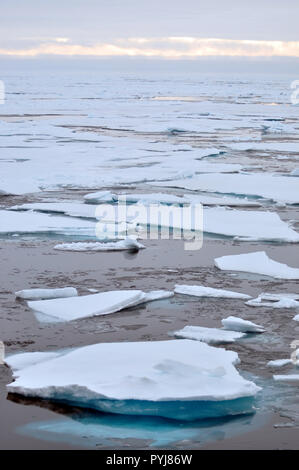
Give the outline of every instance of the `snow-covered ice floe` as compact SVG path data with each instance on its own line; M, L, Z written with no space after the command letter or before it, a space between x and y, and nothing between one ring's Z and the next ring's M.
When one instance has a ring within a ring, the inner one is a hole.
M279 308L299 308L299 294L285 293L261 293L257 298L247 301L246 304L250 306L256 307L260 307L260 306L264 307Z
M237 197L233 197L210 195L196 195L184 194L184 196L177 196L172 194L162 193L130 193L114 194L108 191L104 191L97 193L91 193L84 196L85 201L91 204L99 204L105 202L116 202L124 200L128 203L141 203L145 205L154 204L181 204L200 203L207 206L224 206L239 207L237 206L246 207L259 207L262 205L256 200Z
M216 195L202 195L184 194L184 198L187 202L195 204L200 202L204 206L217 206L240 207L260 207L261 203L255 199L251 199L244 197L239 197Z
M183 294L200 297L205 297L226 298L230 298L247 299L251 297L246 294L230 291L222 289L218 289L197 285L175 285L174 293Z
M215 259L215 263L216 267L222 270L245 272L268 276L279 279L299 279L299 269L290 267L285 264L277 262L269 258L264 251L258 251L260 252L247 253L236 255L231 255L220 257Z
M282 202L290 204L298 204L299 200L298 181L296 177L277 176L265 173L251 174L230 174L213 173L209 174L197 175L191 178L179 179L170 181L156 182L151 184L157 186L182 188L195 191L202 191L219 193L231 195L259 197L272 200L276 202Z
M0 210L0 218L1 222L0 227L0 233L5 234L18 233L22 234L41 233L47 233L65 235L71 235L94 236L95 238L96 228L95 223L87 220L75 219L68 217L50 215L41 213L27 212L19 212L7 210Z
M272 360L267 363L267 366L275 368L279 368L285 366L285 365L289 365L293 363L291 359L287 358L288 359L284 359Z
M299 234L285 223L276 213L261 211L245 211L233 209L227 209L223 207L205 208L203 215L203 232L228 237L238 237L238 239L247 241L250 240L293 242L299 242ZM171 206L171 207L161 204L155 205L155 209L151 211L144 210L143 204L131 205L129 211L123 214L123 222L137 224L141 226L157 225L158 217L160 213L160 223L162 227L190 229L190 218L183 216L182 208ZM201 218L201 207L191 204L189 209L194 212L198 220ZM102 217L101 221L111 222L110 215Z
M35 203L27 203L20 205L12 206L9 210L18 211L31 211L45 213L54 213L67 215L73 217L92 219L96 219L96 209L94 205L90 205L77 202L37 202Z
M70 297L74 297L78 295L77 289L72 287L66 287L64 288L59 288L53 289L45 288L47 289L42 288L38 288L28 289L22 290L15 293L16 297L27 300L42 299L50 299Z
M233 331L248 333L262 333L266 330L261 326L256 324L250 321L241 319L241 318L233 316L230 316L226 318L221 320L222 326L223 324L224 329L228 330Z
M116 196L115 194L110 191L97 191L99 192L95 192L84 195L84 200L89 204L96 204L113 202L115 200Z
M237 353L219 348L215 348L200 342L184 340L171 340L165 341L103 343L77 348L67 352L47 353L42 354L39 362L36 353L17 354L6 358L6 363L13 369L15 381L7 386L8 391L26 396L62 402L77 406L96 409L104 412L133 415L153 415L185 420L191 420L241 414L254 411L254 397L261 388L240 376L234 365L239 362Z
M132 250L137 251L146 247L140 243L135 239L127 237L126 239L113 242L76 242L59 244L53 247L57 250L82 252L91 251L115 251Z
M299 374L286 374L284 375L273 375L273 379L276 381L287 382L299 382Z
M233 331L228 331L224 329L216 328L212 328L197 326L191 326L187 325L182 329L174 332L173 335L178 338L183 338L192 340L201 341L209 344L230 343L234 342L239 339L245 336L245 333Z
M38 313L38 319L42 321L43 317L40 314L45 315L45 321L71 321L92 316L105 315L117 312L126 308L134 306L154 300L164 299L173 296L173 292L160 290L147 293L140 290L117 290L115 291L109 291L83 296L60 299L55 299L40 301L31 301L27 303L29 307Z
M210 208L204 210L204 219L203 230L207 233L216 234L233 237L238 237L238 239L246 241L251 240L294 242L299 242L299 234L285 223L276 213L267 211L251 211L231 210L223 208Z

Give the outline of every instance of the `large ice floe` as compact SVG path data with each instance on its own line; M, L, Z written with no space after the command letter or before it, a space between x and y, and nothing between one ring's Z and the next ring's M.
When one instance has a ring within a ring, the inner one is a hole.
M70 351L53 353L27 353L14 355L6 358L6 363L13 369L15 381L7 386L9 392L31 397L57 401L77 406L85 407L111 413L134 415L151 415L167 417L174 419L191 420L254 412L254 397L261 388L240 376L234 365L239 362L237 353L219 348L215 348L200 342L184 340L170 340L166 341L103 343L81 347Z
M287 223L283 222L277 214L273 212L257 211L252 211L230 210L222 208L210 208L204 210L204 232L209 233L233 237L237 237L241 240L268 240L290 242L299 242L299 233L289 227Z
M191 326L187 325L182 329L174 332L172 335L178 338L182 338L204 342L210 344L232 343L246 335L242 332L232 331L228 331L224 329L217 328L213 328L197 326Z
M203 223L198 224L201 221L202 213L201 205L199 206L192 204L189 206L190 216L184 213L184 209L176 206L168 206L161 204L151 206L150 212L141 204L137 204L126 207L122 214L123 219L122 222L143 226L153 226L159 224L164 227L188 230L192 228L192 218L194 219L193 223L206 233L214 234L227 237L236 237L240 240L249 241L255 240L268 241L293 242L299 242L299 234L285 223L276 213L261 211L245 211L234 209L227 209L223 207L208 208L204 209L203 218ZM109 211L105 217L105 211L101 211L100 206L98 206L98 218L102 212L101 223L106 222L112 222L111 217L116 217L116 211Z
M256 307L260 307L260 306L264 307L279 308L299 308L299 294L285 293L261 293L257 298L247 301L246 304L250 306Z
M114 242L76 242L59 244L54 246L55 250L67 251L86 252L90 251L94 252L109 251L137 251L146 247L133 238L128 237L123 240L121 240Z
M154 204L181 204L200 203L207 206L256 207L262 206L257 200L238 197L231 197L216 195L204 195L206 194L196 195L186 194L183 196L177 196L172 194L160 193L128 193L114 194L109 191L99 191L101 192L91 193L84 196L85 202L92 204L99 204L105 202L116 202L124 200L128 203L141 203L145 205Z
M42 321L69 321L76 320L92 316L105 315L117 312L126 308L134 306L151 301L172 297L174 292L160 290L147 293L140 290L119 290L117 291L109 291L77 297L73 297L61 299L55 299L40 301L29 301L27 305L38 314L38 319Z
M205 297L226 298L230 298L247 299L251 297L246 294L236 292L227 290L208 287L197 285L180 285L176 284L174 291L175 293L189 295L199 297Z
M64 288L58 288L54 289L44 288L39 288L27 289L19 291L15 293L16 297L27 300L42 299L47 299L60 298L73 297L78 295L77 289L72 287L66 287Z
M182 188L195 191L205 191L232 195L258 197L270 199L276 202L282 202L292 204L298 204L299 200L298 181L296 177L277 176L265 173L251 174L226 174L215 173L198 175L191 178L180 179L169 181L151 183L156 186L173 187Z
M132 194L129 202L139 202L126 207L121 211L105 205L99 206L95 209L95 205L69 202L59 202L30 203L12 207L13 211L35 211L27 213L29 219L36 212L59 213L73 217L100 220L97 224L97 231L105 231L105 228L101 229L101 225L111 223L111 232L123 224L123 232L127 229L135 230L137 224L144 226L157 224L158 214L161 214L161 226L172 228L179 228L190 229L190 217L183 216L183 228L182 223L183 208L171 205L180 198L172 196L158 194L156 199L152 194L147 198L140 193L136 198ZM204 209L203 232L230 237L236 237L241 240L252 240L292 242L299 242L299 234L294 230L275 213L267 211L247 211L227 209L223 207L214 207ZM192 211L197 211L194 215L199 219L201 208L195 204L201 204L199 199L181 199L182 203L187 203ZM145 210L145 206L153 204L151 211ZM24 213L18 212L19 216L25 218ZM3 228L6 223L6 216L3 220ZM82 225L83 221L79 221L78 226ZM139 196L146 198L139 200ZM44 219L50 215L44 215ZM57 223L65 219L59 219ZM50 218L50 223L54 223ZM168 201L168 205L164 204Z
M233 316L230 316L226 318L221 320L221 322L225 330L227 330L248 333L262 333L266 330L261 326L256 324L250 321L241 319L241 318Z
M277 262L269 258L267 254L263 251L247 253L236 255L223 256L215 259L215 263L216 267L222 270L245 272L268 276L279 279L299 279L299 269L290 267L285 264Z
M70 217L57 216L40 213L28 212L20 212L5 210L0 210L0 234L25 234L40 233L66 235L92 236L95 237L95 223L91 221L87 220L70 218Z

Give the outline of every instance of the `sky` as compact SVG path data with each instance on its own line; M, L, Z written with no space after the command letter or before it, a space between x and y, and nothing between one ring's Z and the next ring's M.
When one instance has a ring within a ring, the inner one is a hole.
M209 57L219 58L228 57L244 59L261 58L299 58L299 1L294 0L188 0L11 0L1 5L0 54L1 58L81 57L113 58L118 57L130 57L175 60L197 59Z

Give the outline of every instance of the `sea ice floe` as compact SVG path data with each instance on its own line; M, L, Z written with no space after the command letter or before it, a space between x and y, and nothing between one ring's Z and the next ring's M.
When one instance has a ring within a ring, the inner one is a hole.
M64 288L59 288L53 289L45 288L47 289L42 288L38 288L28 289L22 290L15 293L16 297L27 300L42 299L50 299L70 297L74 297L78 295L77 289L72 287L66 287Z
M265 198L278 202L282 202L292 204L298 204L299 200L298 181L296 177L277 176L270 174L263 173L247 174L225 174L215 173L198 175L191 178L182 179L178 179L170 181L160 181L151 184L157 186L182 188L195 191L202 191L220 193L230 195L249 196Z
M221 320L222 326L223 324L224 329L228 330L233 331L248 333L262 333L266 330L261 326L256 324L250 321L241 319L241 318L233 316L230 316L226 318Z
M299 308L299 294L285 293L261 293L257 298L247 301L246 304L250 306L257 307L261 306L265 307L278 308Z
M220 289L197 285L175 285L175 289L174 292L179 294L183 294L200 297L205 297L226 298L232 298L247 299L251 297L246 294Z
M251 199L244 197L233 197L218 195L202 195L184 194L184 200L193 204L200 203L204 206L217 206L240 207L260 207L261 203L255 199Z
M110 191L100 191L96 192L90 193L84 196L84 200L89 204L96 204L114 202L117 197L115 194Z
M222 270L245 272L268 276L279 279L299 279L299 269L290 267L285 264L277 262L269 258L267 254L263 251L247 253L236 255L223 256L215 259L215 266Z
M191 326L187 325L182 329L174 332L173 335L178 338L183 338L200 341L210 344L231 343L245 336L245 333L234 331L229 331L224 329L203 327L199 326Z
M286 374L284 375L273 375L273 379L276 381L289 382L299 382L299 374Z
M291 359L289 358L285 359L272 360L267 363L267 366L275 368L279 368L285 366L285 365L289 365L293 363Z
M162 204L187 204L190 202L184 197L180 197L173 195L169 194L157 193L149 193L151 194L143 193L137 193L127 194L123 193L125 194L120 194L116 196L116 200L124 200L129 203L137 203L146 205L159 203Z
M54 246L54 249L58 250L67 251L85 252L92 251L117 251L132 250L137 251L146 247L133 238L128 237L123 240L121 240L114 242L76 242L59 244Z
M92 316L105 315L117 312L126 308L138 305L152 300L156 300L166 298L173 296L173 292L165 291L153 291L146 293L140 290L119 290L117 291L109 291L83 296L60 299L56 299L40 301L32 301L28 302L28 306L36 312L45 315L46 321L71 321ZM42 320L42 317L39 315L37 319Z
M94 205L90 205L81 203L73 202L38 202L36 203L28 203L11 207L10 210L19 211L31 211L45 213L55 213L67 215L73 217L93 219L96 219L96 209Z
M125 211L123 211L123 222L137 224L141 226L153 226L159 224L164 227L182 229L187 230L192 228L192 217L199 227L206 233L229 237L237 237L241 240L282 241L280 242L299 242L299 234L279 218L278 214L267 211L245 211L234 209L227 209L222 207L208 208L204 209L202 225L201 223L202 213L202 206L192 205L188 206L185 214L185 208L174 206L166 206L162 204L153 205L150 211L146 210L142 204L127 206ZM116 217L116 211L108 211L106 217L102 216L101 221L111 222L111 216ZM97 214L99 218L102 212L99 205Z
M95 237L95 222L81 219L76 219L68 217L51 215L47 214L30 212L19 212L7 210L0 210L0 216L1 222L0 229L0 233L4 234L19 233L25 233L29 234L34 233L43 233L64 235L91 236Z
M299 168L297 168L293 170L290 174L290 175L295 177L299 177Z
M299 233L290 228L275 212L231 210L223 208L209 208L204 210L204 222L203 229L205 233L215 234L233 237L237 237L241 240L268 240L290 242L299 242Z
M239 414L253 411L254 398L260 388L240 375L234 366L238 362L238 355L234 352L212 347L201 342L185 340L103 343L86 346L63 352L49 353L53 356L41 356L41 362L37 362L37 355L33 358L31 353L18 354L6 358L6 363L13 369L15 381L7 386L8 391L26 396L69 403L76 406L92 408L105 412L134 415L155 415L179 419L192 420L204 418Z

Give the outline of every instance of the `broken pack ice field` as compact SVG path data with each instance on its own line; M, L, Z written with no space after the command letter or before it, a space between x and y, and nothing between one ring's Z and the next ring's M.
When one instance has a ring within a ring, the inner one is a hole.
M105 315L117 312L126 308L138 305L146 302L172 297L174 292L164 291L151 291L148 293L138 290L116 290L103 292L96 294L60 299L55 299L40 301L32 301L28 302L28 306L36 312L40 321L69 321L76 320L92 316Z
M58 401L77 406L92 408L105 412L135 415L154 415L186 420L224 416L253 412L254 398L260 388L241 377L234 365L238 363L238 355L234 352L212 347L200 342L184 340L165 341L104 343L78 348L68 352L44 353L39 357L34 353L19 354L6 358L6 363L13 369L15 381L7 386L9 392L16 393L26 396Z
M175 285L174 293L189 295L199 297L204 297L227 298L232 298L247 299L251 297L249 295L235 292L222 289L217 289L203 286L191 285L193 286L185 285Z
M299 269L290 267L285 264L277 262L269 258L264 251L258 251L260 252L247 253L236 255L223 256L215 259L215 266L222 270L245 272L268 276L279 279L299 279Z

